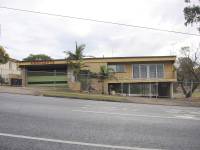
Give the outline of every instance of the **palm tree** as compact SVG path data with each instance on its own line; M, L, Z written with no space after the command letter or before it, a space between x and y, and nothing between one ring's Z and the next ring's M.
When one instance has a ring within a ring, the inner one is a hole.
M75 81L78 81L80 76L81 69L85 67L86 67L83 62L83 58L84 58L83 52L85 48L85 45L84 44L78 45L76 41L76 48L74 53L70 51L64 52L68 55L67 60L67 62L72 69L73 71L73 73L75 77Z
M83 52L85 48L85 44L78 45L76 41L76 48L74 53L70 51L64 52L68 55L67 59L70 60L82 60L84 56L83 53Z
M112 68L108 68L107 66L101 66L100 69L100 71L98 75L99 80L102 82L102 94L104 94L104 82L105 80L110 78L114 78L114 72Z
M8 62L9 58L9 56L6 52L4 48L1 46L0 47L0 64L4 64Z

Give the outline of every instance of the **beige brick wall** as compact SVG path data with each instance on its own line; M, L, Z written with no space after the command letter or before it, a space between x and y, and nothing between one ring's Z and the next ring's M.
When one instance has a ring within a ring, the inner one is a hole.
M79 92L81 90L81 86L80 82L68 82L68 85L70 90Z

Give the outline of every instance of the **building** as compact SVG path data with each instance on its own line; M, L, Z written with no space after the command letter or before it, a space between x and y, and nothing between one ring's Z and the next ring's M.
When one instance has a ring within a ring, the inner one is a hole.
M2 79L3 77L3 84L10 85L21 85L21 71L19 67L18 69L17 60L13 59L9 59L9 61L5 64L0 64L0 75Z
M176 75L176 71L174 67L176 56L145 56L141 57L115 57L93 58L85 58L83 61L87 67L83 69L89 70L92 72L98 73L100 71L100 67L104 65L108 67L113 69L115 73L113 78L105 80L104 83L100 83L97 79L93 79L91 78L89 82L93 88L98 92L102 92L102 88L106 93L119 94L133 96L140 96L163 97L173 97L173 83L177 81ZM72 71L68 65L66 60L52 60L48 61L34 61L32 62L22 61L18 63L19 66L22 70L23 86L32 85L52 85L56 83L58 85L68 85L70 89L75 89L79 90L83 88L80 84L75 82L72 73Z

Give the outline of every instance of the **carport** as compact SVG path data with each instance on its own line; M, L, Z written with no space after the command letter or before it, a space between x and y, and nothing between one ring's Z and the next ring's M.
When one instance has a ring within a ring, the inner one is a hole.
M67 72L67 65L65 60L59 60L57 61L51 60L49 61L44 61L26 62L22 62L19 66L22 70L22 85L25 86L67 86L68 81Z

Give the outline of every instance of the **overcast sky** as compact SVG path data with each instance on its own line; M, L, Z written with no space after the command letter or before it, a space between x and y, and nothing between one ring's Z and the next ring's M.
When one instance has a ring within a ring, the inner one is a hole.
M66 56L62 51L75 50L75 40L80 44L86 44L85 55L89 55L98 57L107 56L127 56L166 55L177 54L181 46L189 46L196 48L200 39L200 37L154 31L150 30L127 27L92 22L51 16L20 12L10 10L0 9L0 17L1 31L0 44L4 46L12 58L21 59L32 53L35 54L42 53L49 55L54 58L63 58ZM0 5L3 6L18 8L64 15L109 21L135 25L145 26L178 31L194 33L198 34L195 26L191 27L185 27L184 22L183 9L185 5L184 0L102 0L0 0Z

